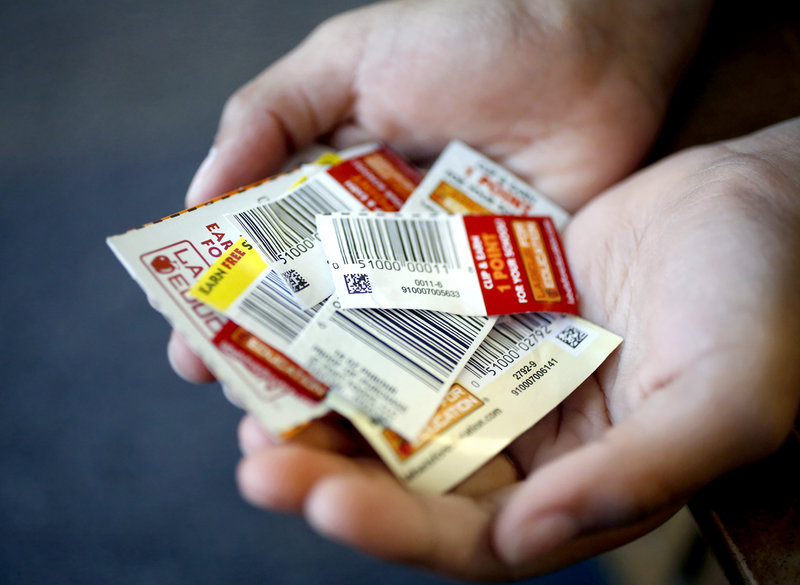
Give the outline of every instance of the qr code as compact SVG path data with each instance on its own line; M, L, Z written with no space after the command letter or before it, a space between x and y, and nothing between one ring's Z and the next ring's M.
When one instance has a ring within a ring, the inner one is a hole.
M557 334L557 339L574 349L576 349L588 336L589 334L573 326L569 326Z
M368 276L365 274L344 274L345 285L349 294L353 294L372 293L371 285Z
M293 292L297 293L309 286L308 281L293 268L282 273L282 276Z

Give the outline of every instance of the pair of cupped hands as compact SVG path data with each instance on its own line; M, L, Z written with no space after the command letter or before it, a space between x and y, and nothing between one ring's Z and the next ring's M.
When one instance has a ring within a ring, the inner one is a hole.
M598 0L536 1L432 0L380 4L336 17L322 24L298 47L234 94L224 109L214 146L190 185L186 204L194 205L275 172L290 154L319 139L338 147L382 139L414 161L431 160L451 138L461 139L515 172L575 215L562 236L585 318L625 337L622 346L564 403L453 492L443 495L421 495L405 489L345 425L321 420L287 443L272 443L252 417L245 416L238 432L244 456L237 473L243 496L257 507L302 514L316 531L374 555L467 579L508 579L550 571L627 542L662 523L712 478L775 451L791 429L800 400L800 120L788 121L742 138L682 151L635 172L657 134L676 81L699 42L710 7L698 0ZM173 368L186 379L205 382L213 377L175 334L168 348Z

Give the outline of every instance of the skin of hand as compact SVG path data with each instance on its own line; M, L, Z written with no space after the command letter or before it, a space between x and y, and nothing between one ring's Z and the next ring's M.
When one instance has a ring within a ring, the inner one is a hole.
M315 30L303 44L234 94L225 106L214 145L193 179L186 197L188 207L275 173L290 154L323 137L336 148L370 140L383 140L413 160L428 161L452 139L459 138L523 177L570 211L633 170L642 160L655 137L677 78L700 38L711 6L711 0L565 0L557 3L550 0L429 0L381 3L330 19ZM169 344L170 361L180 376L193 381L211 381L213 376L175 334Z
M288 155L321 137L338 147L374 139L384 140L414 160L427 160L453 138L460 138L516 172L571 211L582 207L564 237L585 317L626 337L622 350L554 412L453 493L443 496L413 494L404 489L346 428L332 420L315 424L290 444L272 445L249 417L240 433L247 456L237 473L243 495L256 506L303 514L318 532L378 556L465 578L504 579L546 572L631 540L662 522L698 488L725 471L769 453L783 440L798 410L798 354L789 337L800 325L796 307L798 228L798 125L796 121L732 143L688 151L659 163L594 198L637 166L654 137L679 70L698 40L707 11L706 3L601 1L541 2L443 0L379 4L329 20L292 52L234 95L225 107L213 150L199 169L186 197L190 206L274 172ZM196 381L212 377L176 337L169 345L175 370Z
M684 151L637 173L596 198L576 215L565 232L565 244L581 300L582 315L626 337L620 349L556 410L513 443L510 448L449 495L415 494L403 488L377 460L365 455L343 426L329 421L314 425L292 442L273 445L251 417L244 418L239 438L245 455L238 469L238 483L245 498L258 507L302 514L319 533L385 559L413 564L456 577L486 580L518 578L550 571L629 541L661 523L707 482L731 469L769 454L787 437L800 405L800 348L795 341L800 322L797 292L800 274L800 118L737 140Z

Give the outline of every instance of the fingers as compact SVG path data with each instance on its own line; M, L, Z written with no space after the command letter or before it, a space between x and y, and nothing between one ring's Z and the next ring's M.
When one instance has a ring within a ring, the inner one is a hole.
M652 468L646 471L632 466L641 464L641 457L629 452L622 443L609 446L604 442L581 448L536 471L518 491L499 515L494 534L497 553L510 564L536 566L545 561L550 568L593 555L626 541L627 535L638 536L637 529L643 524L654 528L661 512L679 505L679 492L671 489L669 472ZM635 457L636 464L625 461L621 457ZM620 534L625 534L624 540L619 540ZM582 555L575 556L579 549Z
M263 449L242 460L237 469L237 482L243 498L255 506L281 512L300 512L309 492L323 476L353 472L357 467L356 461L335 454L321 451L298 444L286 444L272 449Z
M177 332L173 330L167 346L167 350L169 362L175 372L182 378L187 381L194 383L205 383L214 381L215 377L202 361L188 346L182 337Z
M317 483L309 494L304 506L305 516L313 528L326 537L360 549L369 554L393 561L421 565L437 571L474 578L486 577L504 571L494 557L488 543L487 534L492 512L476 504L474 500L454 495L436 496L417 494L408 491L387 474L376 476L358 473L343 473L330 476Z
M237 475L240 489L246 500L259 507L288 512L300 512L304 501L313 485L328 475L349 472L360 466L384 469L378 462L358 464L356 457L372 453L349 423L337 414L331 414L312 422L287 441L276 440L266 433L253 415L246 414L239 425L239 436L240 448L245 456L238 466Z
M335 413L330 413L324 417L317 419L292 436L289 442L320 450L329 451L346 455L371 455L373 451L347 420ZM269 436L253 415L247 414L243 418L239 426L239 441L242 452L246 455L254 454L264 448L280 446L287 441L277 441Z
M499 555L511 564L563 563L571 562L579 555L588 556L618 545L652 528L683 504L689 495L715 477L736 466L763 455L780 444L779 432L767 430L779 420L746 407L754 402L736 397L749 394L735 383L738 373L725 361L716 364L710 359L686 375L678 376L651 396L636 413L607 432L603 438L573 451L535 471L509 501L499 515L495 526L494 541ZM757 387L744 377L744 386Z
M474 473L452 490L453 494L472 498L491 497L499 491L517 482L522 477L522 471L515 460L507 452L502 452L487 462Z
M328 132L347 117L352 98L351 89L363 36L359 19L342 26L338 18L322 26L302 44L234 94L225 106L213 147L195 175L186 196L186 206L192 206L265 177L277 171L287 156Z
M240 449L245 456L263 449L277 445L277 442L266 432L253 415L248 413L242 418L238 427L238 438Z
M503 501L505 492L498 488L516 480L516 468L504 457L500 456L457 489L456 493L442 497L414 493L398 482L376 458L352 457L350 447L337 432L344 429L334 421L316 422L290 442L276 446L257 426L254 419L248 416L241 423L240 436L246 456L237 468L237 481L243 497L253 505L279 512L302 513L313 528L324 536L388 560L415 564L471 578L505 575L506 569L492 553L487 536L493 510ZM475 496L487 492L492 495L481 504L476 504Z

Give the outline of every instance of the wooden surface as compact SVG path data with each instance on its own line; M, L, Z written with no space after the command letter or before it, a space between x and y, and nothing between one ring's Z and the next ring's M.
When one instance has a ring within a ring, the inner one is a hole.
M732 585L797 585L800 581L800 445L800 434L796 430L780 451L764 460L723 477L698 494L689 505L701 531Z

